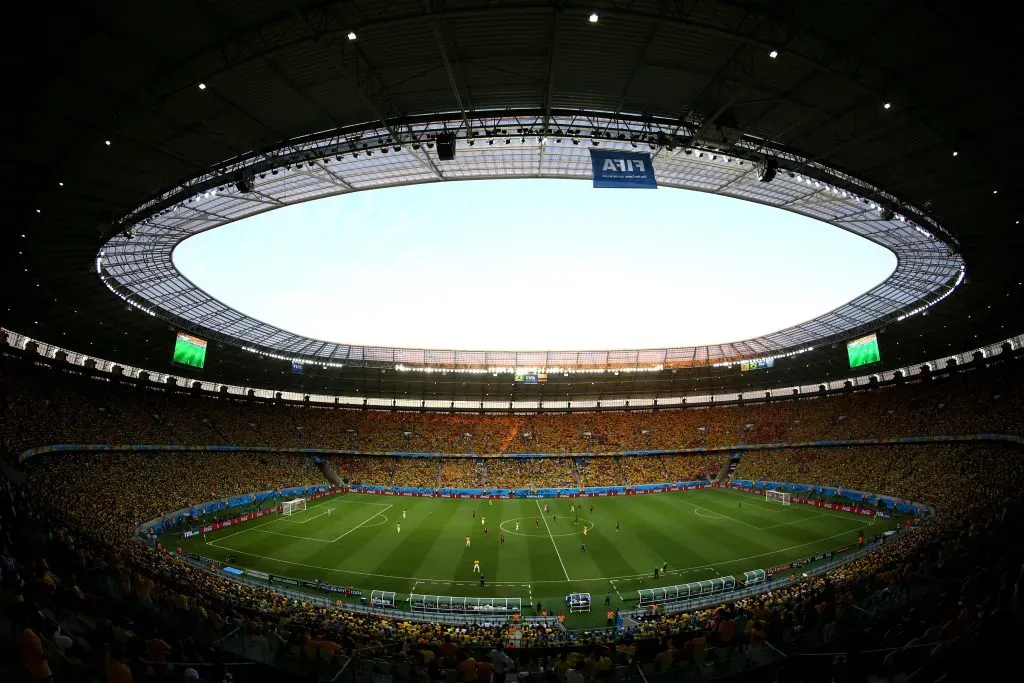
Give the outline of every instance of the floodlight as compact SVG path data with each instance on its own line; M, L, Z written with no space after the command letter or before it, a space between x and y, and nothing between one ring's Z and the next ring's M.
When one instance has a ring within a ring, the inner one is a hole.
M957 157L959 153L958 151L954 150L952 153L953 158L954 157Z
M589 22L592 23L598 23L599 19L599 16L597 12L592 12L589 16Z
M106 146L111 146L111 141L109 140L105 140L104 142Z
M774 49L770 51L769 56L770 58L774 59L778 57L779 53L778 51Z
M201 82L201 83L198 84L198 88L201 90L205 90L207 86L206 85L206 84Z
M885 102L887 103L884 103L883 107L885 110L889 110L892 106L893 105L889 102Z
M355 32L350 30L347 34L347 36L348 40L352 41L356 40L357 36Z

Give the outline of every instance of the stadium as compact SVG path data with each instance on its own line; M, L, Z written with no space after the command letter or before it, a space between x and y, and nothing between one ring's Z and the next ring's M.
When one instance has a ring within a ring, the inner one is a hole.
M12 681L395 681L956 680L1002 672L1019 615L1024 362L1022 314L1019 141L992 125L1013 111L1014 22L949 3L621 2L558 0L215 2L34 8L4 49L9 66L8 220L0 236L10 291L0 308L2 629ZM686 305L697 300L727 322L746 323L844 283L848 288L811 314L717 332ZM212 275L339 328L334 332L255 309L210 284ZM274 242L255 258L260 222L295 242L317 215L353 214L292 254ZM337 289L273 291L282 284L328 261ZM889 260L854 286L852 262L873 249ZM229 248L205 269L188 269L186 255L211 251L220 238ZM359 241L390 230L380 262L359 255ZM701 232L722 232L725 252L704 254ZM771 288L806 261L790 295ZM439 296L434 270L478 269L450 273ZM446 231L462 241L424 251Z

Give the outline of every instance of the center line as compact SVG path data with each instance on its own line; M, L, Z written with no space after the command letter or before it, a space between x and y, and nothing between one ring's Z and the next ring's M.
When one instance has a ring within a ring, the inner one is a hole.
M564 573L567 581L571 580L568 574L559 552L557 545L552 534L544 512L539 503L539 500L535 500L542 519L543 519L551 541Z

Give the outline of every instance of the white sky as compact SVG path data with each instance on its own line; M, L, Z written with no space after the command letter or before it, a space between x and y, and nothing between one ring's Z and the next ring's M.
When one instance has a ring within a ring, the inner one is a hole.
M796 214L739 200L683 190L593 189L588 181L530 180L448 182L359 192L279 209L189 238L173 252L176 266L199 287L244 313L297 334L350 344L480 350L588 350L710 344L743 340L805 321L843 304L888 277L897 264L894 254L860 237Z

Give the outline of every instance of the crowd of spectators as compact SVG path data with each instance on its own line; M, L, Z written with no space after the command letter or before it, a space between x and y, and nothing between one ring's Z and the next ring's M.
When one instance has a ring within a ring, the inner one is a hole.
M624 478L623 469L620 465L620 460L630 460L630 458L621 458L617 457L610 457L579 458L575 461L580 474L580 479L584 487L591 486L620 486L624 484Z
M340 455L334 455L327 458L339 476L347 483L374 486L391 486L399 463L398 457Z
M570 458L554 458L533 458L533 481L536 489L551 488L569 488L578 489L581 485L579 474L575 466L575 462Z
M438 485L441 466L437 458L406 457L398 459L394 476L395 485L409 487L435 489Z
M496 489L513 490L521 488L533 488L532 467L532 458L497 458L487 460L486 465L487 487Z
M446 458L442 460L441 479L441 486L448 488L480 489L484 486L486 467L483 461L467 458Z
M671 454L661 456L664 468L668 476L668 481L696 481L708 479L715 479L726 459L726 455L718 454L704 454L677 455Z
M857 664L890 674L955 664L953 653L1014 622L1022 548L1013 535L1020 521L1021 461L1007 446L975 444L935 444L912 446L866 446L817 454L814 473L826 482L909 499L933 498L936 514L880 549L837 570L719 608L645 617L611 650L605 634L567 634L556 628L519 626L518 643L523 648L576 645L584 651L530 662L528 656L518 656L520 667L555 668L569 658L591 672L607 656L609 665L629 659L655 669L683 670L742 649L748 661L757 662L766 641L785 651L855 637L859 648L898 648L892 657ZM283 598L272 592L235 583L132 541L131 531L137 523L200 498L295 484L291 477L313 478L320 473L297 457L266 458L258 454L228 453L215 462L206 455L164 453L68 455L32 461L28 489L3 485L4 494L14 499L6 509L38 522L55 515L48 524L46 552L8 540L4 546L4 566L17 566L32 585L32 600L57 608L78 595L77 572L110 571L133 612L183 615L213 636L241 623L249 634L283 650L295 644L318 653L379 652L387 645L407 645L391 658L438 674L447 667L458 669L474 655L468 648L507 638L509 633L489 626L458 627L402 621L320 608ZM803 479L795 474L807 473L803 450L746 453L738 475L758 479ZM104 665L147 667L124 646L131 636L119 645L97 643ZM26 616L21 624L52 645L50 626ZM143 641L170 642L148 624L134 628ZM914 644L941 644L932 655L927 649L901 648L913 639ZM884 619L880 616L898 606L903 618ZM115 617L110 632L127 628Z
M0 355L0 378L8 389L0 409L0 448L10 454L35 446L57 443L152 443L202 445L227 443L239 445L290 448L327 448L382 453L389 452L476 453L580 453L732 446L747 443L799 442L829 437L839 439L1024 432L1024 400L1019 390L1024 374L1020 361L1009 361L997 368L967 372L954 378L923 379L913 383L825 397L809 396L773 403L646 411L520 415L443 414L360 410L257 402L223 396L191 395L155 387L143 388L89 377L66 370L35 367L22 360Z
M294 649L329 658L342 653L371 652L439 680L447 669L470 681L480 668L477 648L509 637L505 629L417 623L320 608L230 580L133 541L136 524L201 501L255 491L324 481L306 456L266 453L111 453L37 455L29 461L25 487L0 479L0 563L5 605L11 607L25 671L39 679L56 670L61 680L83 680L82 671L100 671L119 680L156 680L171 652L192 659L213 658L200 643L235 627L283 652ZM944 444L785 449L743 452L737 477L838 486L931 503L936 513L868 555L839 569L718 608L642 618L611 650L607 633L568 634L556 628L519 626L516 641L524 648L574 644L583 651L539 658L524 650L516 665L555 673L577 668L591 679L622 660L678 673L737 651L756 663L766 643L790 652L821 646L848 652L843 660L794 659L796 667L828 668L828 678L932 681L951 671L975 674L992 663L1020 624L1022 464L1018 452L1004 445ZM679 440L678 446L939 434L1024 433L1019 374L970 373L957 383L924 383L842 396L754 406L660 412L496 417L410 415L274 406L126 388L98 380L17 366L4 358L0 371L12 389L4 394L0 439L8 454L46 443L172 443L307 446L323 443L358 443L362 450L414 450L456 452L468 441L502 452L529 449L557 453L624 448ZM605 479L611 462L633 484L658 467L673 481L700 478L724 465L724 454L577 461L573 458L459 460L474 468L476 481L532 481L535 487L573 487ZM334 456L329 460L348 481L386 486L437 472L436 461L422 460L423 471L412 475L408 459L377 456ZM69 627L70 617L87 626L69 636L55 626Z

